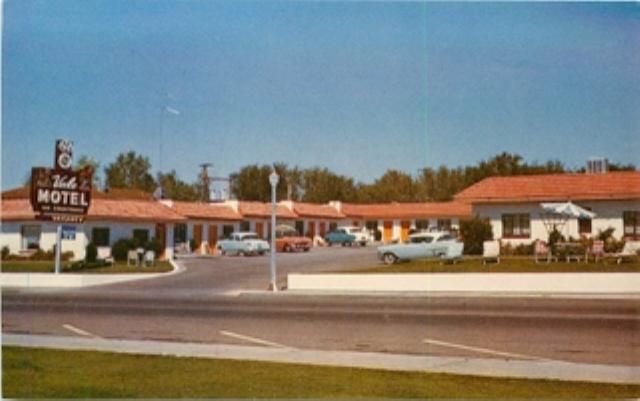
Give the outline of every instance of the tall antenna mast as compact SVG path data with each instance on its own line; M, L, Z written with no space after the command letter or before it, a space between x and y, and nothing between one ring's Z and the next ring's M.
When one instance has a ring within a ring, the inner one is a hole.
M209 185L210 183L210 179L208 175L208 167L213 165L210 163L203 163L199 165L202 169L201 173L202 189L201 200L204 202L210 202L210 189Z

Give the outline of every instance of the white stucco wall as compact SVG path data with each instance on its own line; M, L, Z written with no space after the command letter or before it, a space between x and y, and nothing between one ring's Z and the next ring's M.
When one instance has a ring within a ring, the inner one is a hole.
M548 240L548 232L541 215L542 211L537 201L536 203L480 205L473 205L473 214L483 218L489 218L492 226L494 238L502 240L513 245L517 245L522 243L527 244L537 239ZM580 206L590 208L597 216L592 220L592 229L591 236L597 235L599 231L603 231L610 227L614 228L614 237L620 240L623 236L623 211L640 211L640 201L613 201L596 201L574 202ZM531 237L524 239L504 239L502 228L502 215L511 213L526 213L530 215ZM578 220L574 218L568 220L564 227L558 228L565 237L579 238L581 234L578 233Z
M92 229L96 227L105 227L110 229L110 246L114 244L118 239L125 238L132 238L134 229L145 229L149 231L149 238L155 237L155 224L151 223L129 223L92 221L81 224L64 224L76 227L76 236L75 240L63 240L61 251L74 251L74 260L84 259L85 255L85 249L87 245L92 239L91 237ZM0 247L8 246L11 254L17 254L22 250L22 231L21 229L23 225L41 225L40 248L44 250L51 250L56 242L56 234L57 224L44 222L24 221L22 222L7 222L2 224L2 231L0 237Z

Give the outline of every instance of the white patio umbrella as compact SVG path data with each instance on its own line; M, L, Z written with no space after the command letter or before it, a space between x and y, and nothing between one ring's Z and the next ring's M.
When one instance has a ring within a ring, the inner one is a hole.
M587 210L569 201L570 202L563 202L541 203L540 206L545 212L564 216L568 218L592 218L596 216L593 212Z
M588 218L590 219L596 216L596 214L577 205L569 201L567 202L557 202L541 203L540 206L544 211L541 216L548 233L550 233L556 228L565 226L568 219L573 218Z

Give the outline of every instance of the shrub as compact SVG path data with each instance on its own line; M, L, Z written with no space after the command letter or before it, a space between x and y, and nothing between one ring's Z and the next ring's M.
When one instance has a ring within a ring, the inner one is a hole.
M128 251L137 248L136 241L132 239L120 239L116 241L112 247L112 255L115 260L120 261L126 261Z
M492 227L491 226L490 221L476 217L472 219L463 221L460 224L460 234L464 243L464 254L478 255L483 253L483 242L489 240L493 239Z
M155 238L152 238L146 245L144 248L147 250L151 250L155 253L156 257L162 253L163 249L162 250L162 245L159 239Z
M548 239L548 243L551 248L552 252L556 253L555 252L556 244L559 242L564 242L565 239L563 235L558 231L556 227L554 227L552 231L549 234Z
M97 249L96 245L92 242L89 242L87 246L86 247L85 260L89 263L95 262L97 258Z
M10 253L10 250L8 246L3 246L1 252L1 256L2 260L6 260L8 257Z
M68 261L74 258L74 252L72 251L63 251L61 255L61 260L64 261Z

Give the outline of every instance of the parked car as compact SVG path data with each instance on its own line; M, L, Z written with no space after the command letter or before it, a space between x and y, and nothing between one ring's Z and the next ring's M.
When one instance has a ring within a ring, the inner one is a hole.
M344 228L338 228L326 234L324 239L328 246L332 246L333 244L350 245L354 244L356 240L356 236L350 233Z
M292 252L301 250L305 252L309 251L312 245L312 241L309 238L301 236L293 227L286 225L281 225L276 227L276 250L279 252Z
M257 234L253 232L238 232L236 233L232 233L229 237L218 242L216 247L222 255L229 254L244 255L254 255L258 254L262 255L269 251L270 248L268 242L259 238Z
M378 258L387 264L391 264L401 261L416 259L436 257L453 259L461 256L462 252L462 243L458 241L448 232L421 232L409 236L409 240L406 243L381 246L377 248L377 254Z
M368 242L371 242L371 237L369 233L366 229L367 228L352 226L347 226L343 227L340 227L340 229L344 229L347 233L354 236L355 238L354 242L359 244L364 247Z

